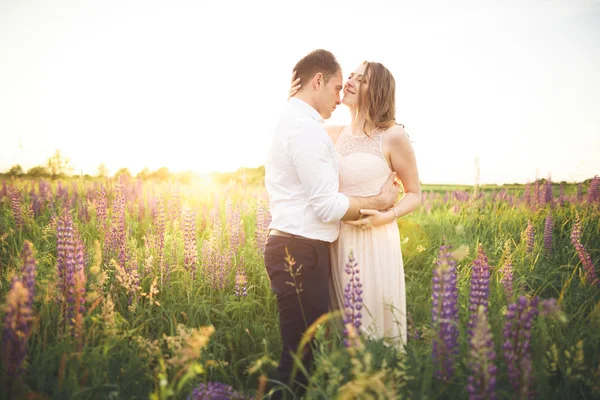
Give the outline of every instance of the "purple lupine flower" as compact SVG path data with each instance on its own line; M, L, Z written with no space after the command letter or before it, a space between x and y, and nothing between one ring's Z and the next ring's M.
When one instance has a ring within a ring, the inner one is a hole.
M64 210L58 222L57 228L58 232L57 239L58 240L57 247L58 251L57 258L58 275L59 279L59 302L63 317L68 326L73 327L78 313L82 312L84 298L78 297L78 291L77 280L79 275L84 273L84 262L83 245L78 231L74 225L71 214Z
M541 317L555 316L559 316L562 312L556 298L547 299L541 300L539 305L540 311L539 309Z
M124 180L123 175L120 175L116 185L116 193L113 210L113 224L112 231L114 250L117 255L119 264L124 270L128 271L130 270L129 261L129 256L127 250L127 233L125 211L125 187L123 181Z
M184 237L184 265L187 271L191 273L192 280L196 279L195 278L197 263L196 229L196 214L190 209L186 209L184 212L184 225L183 229Z
M78 300L78 306L75 307L75 314L79 313L81 314L85 313L85 295L86 291L85 282L85 259L84 244L79 232L75 227L74 232L74 240L75 262L75 296Z
M247 398L234 390L231 386L218 382L209 382L207 383L202 383L195 387L192 392L188 397L187 400L245 400Z
M545 200L545 204L549 204L552 208L554 204L553 189L553 185L550 177L548 177L548 179L545 184L545 189L544 194Z
M181 210L181 206L180 191L179 185L175 185L172 190L172 195L168 205L169 211L169 216L172 221L178 221L180 217Z
M432 283L432 325L436 331L437 335L433 341L432 352L433 362L436 366L436 377L441 380L446 381L450 380L453 374L454 364L454 358L458 351L458 293L457 284L456 263L450 254L450 245L442 245L440 248L436 267L433 272Z
M600 285L600 280L595 270L595 267L589 254L581 242L582 233L581 220L577 214L576 221L571 232L571 239L574 246L575 247L585 271L586 280L593 285Z
M7 196L8 192L8 190L7 185L5 180L3 180L2 183L2 188L0 192L0 198L3 198Z
M509 303L505 317L503 351L504 349L504 357L508 370L509 381L515 392L517 398L528 398L533 395L532 388L532 357L530 345L531 343L531 333L534 321L538 311L537 305L539 300L536 296L531 299L524 296L520 296L516 303Z
M202 264L204 271L205 269L204 276L209 279L214 289L216 286L216 281L214 278L215 273L216 257L215 242L214 238L210 237L203 241L202 246Z
M553 222L552 213L549 211L545 220L544 241L544 248L547 255L551 255L553 250Z
M491 330L487 318L487 314L483 306L479 306L477 313L473 336L470 341L469 360L469 368L471 372L468 378L468 384L467 389L470 400L489 400L498 399L495 392L497 368L494 363L496 356Z
M526 241L526 252L527 254L531 254L533 252L534 246L535 233L533 225L531 220L529 220L526 229L524 233Z
M95 201L96 217L97 223L97 227L99 239L103 241L107 247L107 231L106 227L107 213L107 205L108 203L105 188L101 185L98 191Z
M349 333L347 325L352 325L357 333L359 335L362 321L362 316L361 311L363 306L362 301L362 284L360 280L359 269L352 250L350 250L348 257L348 261L345 267L345 273L347 274L348 278L347 284L344 290L344 317L343 321L344 325L344 342L347 347L351 345L348 337Z
M600 177L596 174L592 180L591 180L588 192L588 202L591 204L598 202L600 202Z
M219 209L218 203L215 203L215 204L213 208L210 212L210 216L212 221L212 232L214 237L218 240L222 239L223 230L222 226L221 215Z
M269 231L268 227L271 222L271 217L268 206L265 202L259 201L257 204L256 225L255 238L256 247L263 253L265 244L268 236Z
M226 216L227 224L230 228L230 248L234 255L237 256L239 249L243 246L245 239L244 227L242 218L241 217L241 211L239 205L233 208L229 200L226 205Z
M164 200L162 194L159 194L154 209L154 225L156 228L156 234L158 257L158 263L159 269L162 273L164 266L164 246L165 240L166 220L164 206Z
M236 278L235 295L239 297L240 296L244 297L247 296L247 277L246 268L243 255L240 256L239 265L236 274Z
M17 188L13 188L11 191L11 206L15 223L16 229L21 229L23 225L23 222L21 208L21 195Z
M6 297L6 310L3 323L2 346L2 351L0 356L4 365L4 370L7 374L9 378L16 379L22 376L25 372L22 365L27 355L28 350L27 346L29 337L31 333L32 310L29 304L29 294L27 289L18 277L14 276L12 281L10 289Z
M72 328L71 333L78 343L78 349L81 351L83 347L83 318L85 313L86 289L85 262L84 245L80 235L76 228L74 232L75 236L75 265L74 288L73 316L71 324L72 324Z
M23 248L21 255L22 261L23 262L22 269L22 279L23 285L27 288L29 297L27 305L31 308L32 307L35 294L35 282L36 278L37 266L36 260L33 253L33 244L29 241L26 240L24 243Z
M63 211L57 223L57 277L58 301L60 305L62 318L70 324L74 315L75 273L75 267L76 263L75 256L75 242L72 216L67 211Z
M583 198L582 184L583 183L579 182L577 188L577 202L580 203L582 202Z
M505 294L508 299L512 298L513 294L513 271L512 258L509 254L505 260L503 265L501 269L501 282L503 286Z
M540 202L540 183L539 179L536 178L535 182L534 183L534 189L533 202L532 206L535 211L538 207Z
M484 251L481 242L478 248L478 256L473 263L471 278L471 284L469 302L469 309L470 315L468 325L469 338L471 337L477 316L477 311L480 305L483 306L486 313L488 309L488 303L490 279L490 269L487 257Z

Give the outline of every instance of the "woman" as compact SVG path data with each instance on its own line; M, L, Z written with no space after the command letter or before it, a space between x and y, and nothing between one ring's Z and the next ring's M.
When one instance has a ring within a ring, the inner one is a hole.
M406 344L407 332L405 284L399 230L395 219L411 213L420 203L421 198L419 178L413 149L403 125L397 124L395 118L395 81L389 70L379 63L365 61L352 72L344 86L342 103L349 107L352 121L348 126L326 126L326 130L335 146L340 162L340 192L349 196L370 196L378 193L391 172L396 172L404 188L404 196L388 211L367 210L361 211L366 217L356 221L342 222L339 238L332 246L331 309L346 308L345 289L349 288L351 277L346 271L348 256L352 250L359 269L359 276L362 287L361 329L371 338ZM294 95L301 86L298 80L294 80L289 95Z

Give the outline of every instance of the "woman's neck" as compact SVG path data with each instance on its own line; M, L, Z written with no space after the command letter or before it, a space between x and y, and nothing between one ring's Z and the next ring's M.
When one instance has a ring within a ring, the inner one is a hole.
M352 134L358 136L362 134L370 134L377 127L371 123L366 123L366 119L363 113L359 113L357 116L356 107L350 107L351 120L351 124L350 126Z

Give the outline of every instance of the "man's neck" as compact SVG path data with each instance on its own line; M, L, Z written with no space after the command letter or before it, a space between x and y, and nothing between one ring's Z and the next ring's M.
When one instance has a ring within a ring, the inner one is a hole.
M319 112L318 108L317 108L315 103L311 96L307 93L298 93L293 97L303 101L309 105L313 108L318 112Z

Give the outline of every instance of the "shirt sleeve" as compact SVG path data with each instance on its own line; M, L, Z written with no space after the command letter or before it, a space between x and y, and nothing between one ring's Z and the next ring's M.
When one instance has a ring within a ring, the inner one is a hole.
M316 121L309 121L300 125L291 138L290 145L291 158L301 183L308 196L309 202L321 220L326 223L340 221L349 208L349 198L339 192L339 178L330 141L322 126Z

